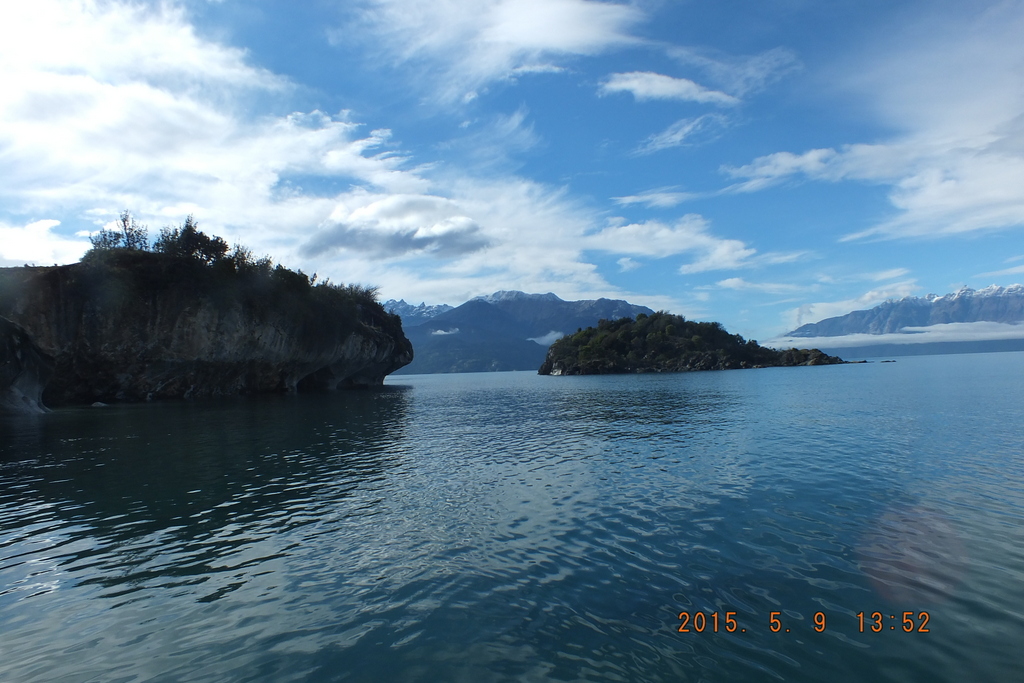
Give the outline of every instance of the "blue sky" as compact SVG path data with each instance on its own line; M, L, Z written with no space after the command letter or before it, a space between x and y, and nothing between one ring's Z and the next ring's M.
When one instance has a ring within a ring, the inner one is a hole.
M0 5L0 266L73 262L88 248L87 236L128 208L154 231L194 214L203 229L334 281L380 285L382 297L453 304L501 289L556 293L564 299L613 297L725 324L728 329L763 341L806 323L904 296L1024 281L1024 2L943 2L768 0L594 2L590 0L431 0L99 2L40 0Z

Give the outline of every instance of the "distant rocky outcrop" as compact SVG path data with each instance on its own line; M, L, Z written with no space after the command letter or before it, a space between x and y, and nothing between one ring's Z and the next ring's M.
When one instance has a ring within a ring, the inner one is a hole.
M41 350L22 327L5 318L0 317L0 414L35 414L47 412L42 400L43 390L53 370L53 359Z
M398 373L430 373L523 370L535 370L544 359L549 345L556 339L579 328L595 325L602 319L653 313L651 309L619 300L604 299L573 301L564 301L553 293L529 294L517 291L500 291L490 295L475 298L455 308L436 315L417 325L406 325L405 330L416 349L416 359Z
M373 298L373 290L316 283L302 273L271 265L267 258L253 263L246 254L205 258L135 249L116 248L97 251L81 263L62 266L0 269L0 314L19 325L45 355L28 364L36 368L34 377L43 378L46 369L45 354L52 357L52 376L41 397L49 405L333 389L381 384L386 375L413 360L412 346L402 331L399 317L387 313ZM8 356L27 342L15 332L3 332ZM11 384L38 402L35 384ZM13 365L2 377L16 373Z
M978 322L1015 323L1024 322L1024 286L1015 284L1004 288L995 285L979 290L964 287L957 292L941 296L930 294L924 297L907 297L896 300L889 300L871 309L855 311L847 314L800 326L784 336L805 338L841 336L855 334L881 335L900 332L903 328L917 328L950 323L971 323Z
M681 316L660 312L652 315L639 314L635 319L603 320L599 324L558 340L551 346L538 373L544 375L574 375L670 372L755 368L775 366L822 365L843 363L842 359L827 355L816 349L773 350L729 333L717 322L690 322Z

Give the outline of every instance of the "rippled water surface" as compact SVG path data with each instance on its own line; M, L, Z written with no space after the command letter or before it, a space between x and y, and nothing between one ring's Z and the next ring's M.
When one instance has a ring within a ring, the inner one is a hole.
M644 376L557 378L518 373L394 377L382 390L331 395L63 409L37 419L0 421L0 681L1021 681L1024 669L1024 353L905 358L896 363Z

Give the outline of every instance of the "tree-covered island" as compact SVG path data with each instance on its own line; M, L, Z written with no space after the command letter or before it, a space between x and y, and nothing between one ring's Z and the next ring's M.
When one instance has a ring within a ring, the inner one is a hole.
M741 336L728 333L718 322L696 322L665 312L657 312L652 315L638 314L635 319L601 320L597 327L589 327L557 340L550 348L547 356L538 373L544 375L571 375L673 372L807 365L843 364L843 359L827 355L818 350L792 349L779 351L761 346L754 340L746 340Z

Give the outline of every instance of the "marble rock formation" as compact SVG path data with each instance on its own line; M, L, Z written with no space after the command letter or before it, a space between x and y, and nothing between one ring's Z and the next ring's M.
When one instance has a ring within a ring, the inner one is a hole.
M0 413L9 414L36 414L46 412L42 399L43 390L53 370L53 359L39 348L23 328L7 319L0 316Z

